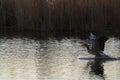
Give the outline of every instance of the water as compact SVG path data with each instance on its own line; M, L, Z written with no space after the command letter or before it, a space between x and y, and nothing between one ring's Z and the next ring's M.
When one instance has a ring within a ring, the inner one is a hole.
M42 40L34 40L26 38L12 38L14 39L1 38L0 41L0 80L120 80L120 61L110 61L103 63L99 63L101 64L96 66L101 66L103 69L103 74L99 75L94 74L96 73L91 73L91 66L95 64L95 61L81 60L78 59L79 56L84 56L89 55L85 47L82 46L83 41L79 39L63 39L60 41L56 40L52 40L52 39L44 41ZM105 49L105 53L111 56L116 57L120 57L119 52L120 54L120 40L114 39L116 38L110 38L106 43ZM87 66L88 62L91 63L91 64Z

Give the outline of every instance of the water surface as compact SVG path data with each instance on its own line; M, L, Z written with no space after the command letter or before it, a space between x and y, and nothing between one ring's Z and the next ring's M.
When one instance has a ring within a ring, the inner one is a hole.
M0 79L3 80L120 80L120 61L110 61L103 63L100 62L100 66L101 66L103 70L103 74L101 75L96 75L93 71L91 74L91 65L87 66L88 62L94 64L95 64L95 61L83 60L78 59L79 56L84 56L89 55L86 48L81 45L85 42L85 41L78 39L63 39L60 41L51 39L47 40L34 40L26 38L12 38L14 39L1 38L0 41ZM114 38L110 38L106 43L105 48L105 53L113 57L120 57L120 40Z

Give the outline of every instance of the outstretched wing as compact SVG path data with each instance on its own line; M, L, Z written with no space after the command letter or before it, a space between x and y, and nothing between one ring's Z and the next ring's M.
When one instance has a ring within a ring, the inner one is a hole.
M105 43L108 39L107 37L103 36L101 37L99 37L97 41L98 43L98 47L100 51L104 51Z

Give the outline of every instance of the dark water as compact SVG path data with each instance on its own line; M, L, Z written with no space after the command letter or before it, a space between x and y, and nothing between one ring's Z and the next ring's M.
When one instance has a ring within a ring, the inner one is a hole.
M55 40L51 39L42 41L34 40L26 38L12 38L14 39L1 38L0 41L0 80L120 80L120 61L110 61L103 63L101 62L97 63L93 60L94 61L84 60L79 60L78 57L81 56L85 56L89 55L86 49L87 48L85 48L81 46L84 41L83 41L79 39L63 39L60 41ZM120 57L120 40L118 40L114 38L110 38L106 43L105 48L105 53L113 57ZM98 67L93 69L101 70L98 73L100 74L95 73L91 67L92 66L93 67L97 66ZM86 64L90 63L89 64L89 65Z

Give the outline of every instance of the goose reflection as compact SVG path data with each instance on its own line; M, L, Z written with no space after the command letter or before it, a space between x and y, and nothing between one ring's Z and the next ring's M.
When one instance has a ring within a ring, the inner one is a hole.
M97 59L90 61L87 63L87 68L89 69L90 67L90 69L89 73L91 77L95 75L99 76L100 77L104 80L105 80L104 71L104 66L102 61Z

